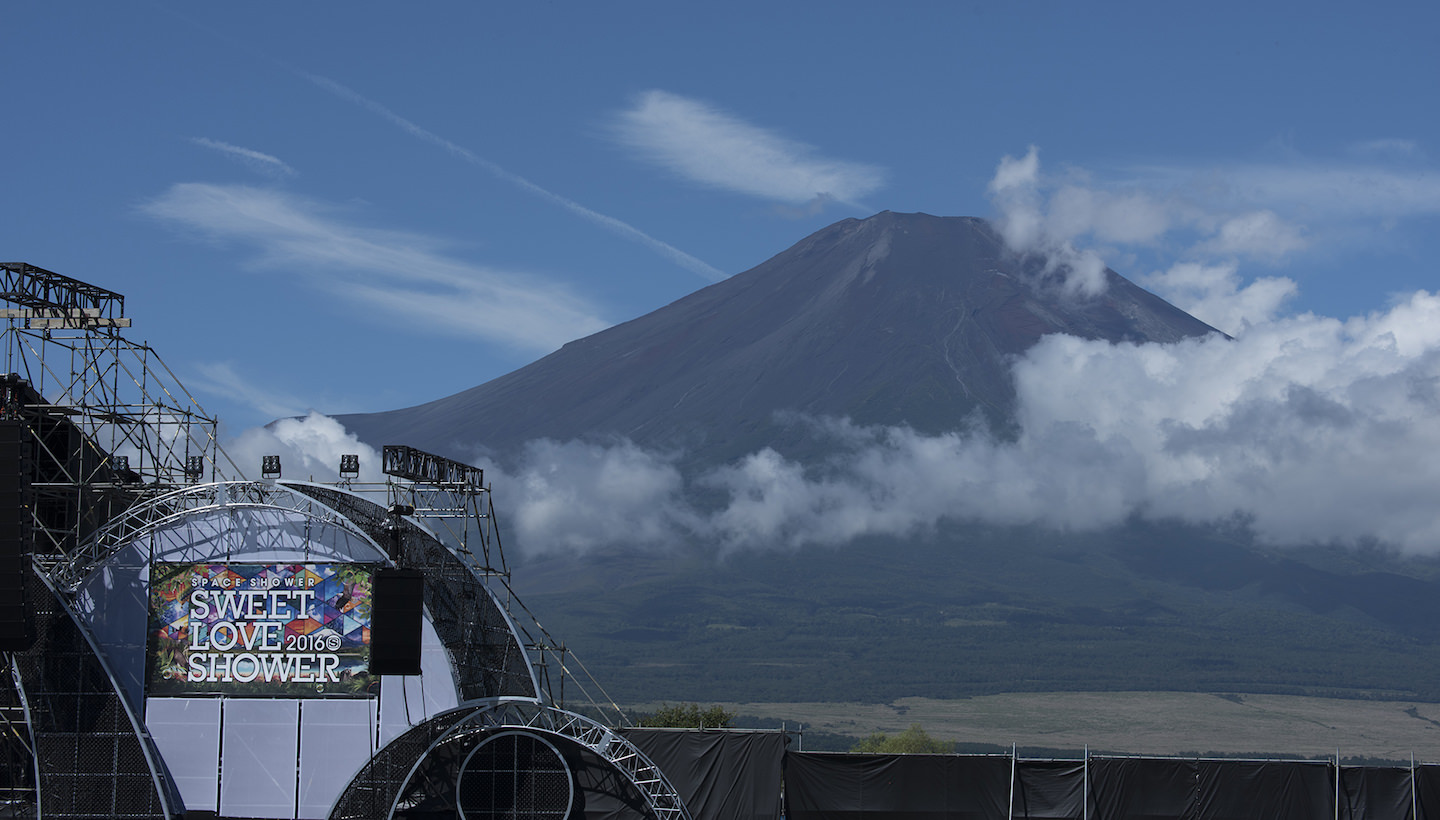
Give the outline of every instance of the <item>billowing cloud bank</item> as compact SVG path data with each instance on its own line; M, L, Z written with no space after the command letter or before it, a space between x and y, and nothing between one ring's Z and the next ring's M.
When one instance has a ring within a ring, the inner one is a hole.
M1253 200L1205 204L1147 190L1086 185L1083 178L1045 179L1033 147L1024 157L1003 159L990 186L1002 233L1015 250L1045 255L1076 299L1104 290L1102 258L1079 244L1086 239L1113 247L1160 245L1175 233L1183 236L1172 267L1138 278L1161 295L1232 335L1172 345L1116 345L1051 335L1015 365L1021 433L1015 441L998 441L976 430L929 438L906 429L861 429L841 420L815 420L816 431L843 446L833 463L801 465L767 449L709 475L682 476L670 459L629 446L535 443L509 489L519 541L528 552L581 549L611 544L655 545L691 538L742 549L843 542L863 535L920 535L947 519L1082 529L1108 527L1134 516L1243 524L1273 543L1381 543L1414 553L1440 553L1440 468L1433 457L1440 433L1440 297L1423 291L1398 300L1384 312L1347 319L1280 315L1298 287L1290 278L1270 276L1244 281L1238 260L1277 261L1306 249L1306 228ZM718 509L688 503L687 488L701 488L723 500Z
M1380 313L1345 320L1305 315L1256 325L1234 341L1218 337L1172 345L1114 345L1057 335L1038 343L1015 367L1022 433L1009 443L972 431L930 437L902 428L860 428L841 420L815 420L815 434L832 438L844 453L826 465L801 465L767 449L705 475L683 475L672 457L627 444L533 441L519 467L508 475L487 464L509 544L528 555L620 545L651 549L694 539L740 549L841 543L863 535L921 535L946 519L1087 529L1114 525L1133 515L1197 522L1245 521L1261 539L1281 544L1378 542L1417 554L1440 551L1440 296L1421 292ZM319 470L356 446L334 421L316 415L273 431L294 452L297 469ZM721 500L717 508L692 501L694 488Z
M222 446L228 456L247 476L258 476L264 455L280 456L283 479L336 482L341 454L359 455L362 469L361 479L365 481L381 481L384 477L380 470L381 456L376 450L360 442L354 434L348 433L338 421L312 411L304 417L279 419L266 427L247 430Z
M845 455L826 465L799 465L768 449L704 476L683 477L668 458L633 447L536 442L500 494L516 542L527 553L627 544L654 546L688 538L716 541L736 549L839 543L862 535L920 535L945 519L1086 529L1114 525L1133 515L1198 522L1245 521L1260 538L1281 544L1379 542L1411 552L1440 552L1440 353L1440 296L1419 292L1384 313L1343 321L1310 315L1267 323L1232 341L1219 337L1173 345L1113 345L1056 335L1044 339L1015 367L1023 431L1017 440L1003 443L974 432L929 437L904 429L866 429L840 421L817 422L817 431L844 445ZM718 511L703 511L685 500L687 483L720 492L726 501Z
M1209 226L1177 265L1143 279L1152 288L1231 334L1170 345L1108 344L1058 335L1047 337L1014 365L1021 434L1010 442L973 430L928 437L903 428L859 428L843 420L813 418L814 433L835 441L839 455L826 464L798 464L769 449L703 475L683 475L673 455L645 451L631 443L531 442L519 467L506 475L487 464L509 543L528 555L620 545L651 549L693 540L739 549L835 544L865 535L920 536L947 520L1089 529L1115 525L1132 516L1245 524L1262 540L1280 544L1379 544L1413 553L1440 554L1440 295L1421 291L1396 300L1384 311L1345 319L1279 313L1297 285L1286 277L1242 281L1235 261L1206 256L1212 250L1283 254L1297 250L1304 228L1254 209L1234 215L1186 216L1188 226ZM1078 299L1096 287L1077 237L1154 241L1168 228L1152 212L1117 195L1064 186L1043 192L1034 151L1025 158L1003 162L992 185L1009 240L1019 248L1060 254ZM315 437L311 446L344 433L336 426ZM314 416L304 424L318 430L328 421ZM291 430L288 441L298 447L306 438ZM1089 198L1089 211L1072 203Z

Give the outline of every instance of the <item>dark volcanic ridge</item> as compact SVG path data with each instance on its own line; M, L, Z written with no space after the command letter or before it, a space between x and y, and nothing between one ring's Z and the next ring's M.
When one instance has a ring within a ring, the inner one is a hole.
M1217 331L1108 270L1103 294L1087 298L1066 287L1055 260L1012 253L984 220L886 213L828 226L764 263L641 317L569 344L537 362L464 392L411 408L339 419L370 445L408 444L455 458L507 462L532 440L627 440L666 457L663 469L633 475L681 474L683 500L644 484L612 506L630 474L587 469L580 459L556 461L575 478L529 511L544 520L543 536L529 535L516 589L621 701L887 701L909 696L948 698L997 692L1148 689L1440 700L1440 645L1429 626L1440 612L1440 564L1318 548L1276 554L1256 544L1239 519L1227 527L1150 520L1138 514L1112 526L1074 529L968 515L1011 494L1024 497L1023 510L1043 515L1073 481L1103 491L1079 496L1083 507L1127 479L1100 447L1061 452L1069 471L1041 459L1038 483L1010 486L984 462L953 464L948 450L933 461L960 478L946 485L916 461L853 461L819 425L795 419L844 418L873 429L907 427L927 436L984 427L1019 444L1014 363L1049 333L1110 342L1177 342ZM790 467L816 473L800 496L763 483L705 484L768 446ZM1114 385L1056 381L1051 396L1060 404ZM1048 456L1052 439L1029 443ZM857 514L875 519L847 530Z
M848 219L822 229L764 263L636 319L579 340L523 368L452 396L397 411L339 416L345 427L370 444L403 443L460 458L511 456L527 441L626 438L646 448L683 451L688 465L722 464L767 446L803 457L805 433L784 416L843 417L861 425L906 426L927 434L955 431L978 421L1004 436L1014 430L1015 391L1010 376L1011 361L1049 333L1118 342L1171 342L1218 331L1106 269L1106 292L1091 299L1066 293L1045 259L1015 255L984 219L883 212L867 219Z

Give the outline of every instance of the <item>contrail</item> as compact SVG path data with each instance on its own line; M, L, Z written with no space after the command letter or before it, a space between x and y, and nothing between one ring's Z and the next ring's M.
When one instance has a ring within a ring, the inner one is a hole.
M417 125L378 103L331 79L295 69L291 69L322 89L379 115L413 136L442 148L461 159L534 195L544 199L623 237L642 244L683 267L712 281L727 279L727 274L703 261L651 236L624 222L592 210L574 201L554 193L477 155L465 148Z

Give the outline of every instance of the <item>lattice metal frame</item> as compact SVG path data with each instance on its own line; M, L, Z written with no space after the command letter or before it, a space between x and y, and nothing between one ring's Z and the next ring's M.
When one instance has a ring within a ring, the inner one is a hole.
M34 754L34 738L29 708L15 654L5 653L0 659L0 733L0 799L0 805L11 807L36 807L37 760Z
M68 553L36 559L56 586L72 594L91 572L117 551L146 533L186 516L211 509L272 508L299 513L320 524L344 529L368 541L370 536L342 514L326 506L313 497L296 491L284 485L265 482L224 482L186 487L139 503L111 521L93 536Z
M338 488L371 499L384 496L386 510L401 511L432 530L434 537L448 544L453 555L492 590L525 651L538 689L552 702L564 708L567 682L571 682L598 712L610 712L618 722L626 722L626 716L566 647L546 630L513 591L493 504L493 496L482 469L406 446L385 445L382 452L383 470L390 478L384 484L341 479ZM367 526L377 540L381 538L378 520L372 515ZM473 698L516 693L487 691L470 693ZM392 534L403 526L386 520L386 531ZM344 509L364 515L347 504ZM551 667L559 670L552 680ZM573 659L576 669L569 668Z
M13 307L0 308L5 375L0 413L23 421L35 442L34 529L38 553L67 553L77 548L112 511L117 513L136 498L159 494L201 479L197 466L213 480L243 475L219 448L216 420L209 416L150 347L125 340L120 332L131 325L124 315L124 296L26 263L0 263L0 300Z
M387 508L404 508L408 514L436 531L436 535L452 545L457 556L481 577L509 577L495 516L490 486L485 484L483 469L403 445L384 445L382 449L382 469L389 478L383 483L343 480L338 484L345 489L368 497L385 496Z
M129 326L124 320L124 297L117 293L78 281L26 263L0 263L0 297L29 311L37 318L51 318L87 321L98 326Z
M461 764L455 787L457 808L462 820L481 820L522 816L536 819L566 820L574 804L575 783L573 774L559 750L545 736L521 730L509 730L491 734L470 750Z
M379 752L343 793L331 815L331 820L346 820L396 816L398 802L429 754L451 743L478 741L500 730L522 729L575 742L597 755L642 796L649 811L660 820L690 820L690 814L681 797L659 768L632 743L611 729L582 715L553 707L533 698L497 698L467 705L437 716L392 742ZM428 738L430 742L422 748L421 743Z
M629 720L579 660L538 621L511 588L488 487L479 487L483 476L479 469L460 464L470 477L438 485L424 485L411 480L391 481L384 484L344 482L335 487L301 482L283 482L301 492L312 494L354 521L386 549L392 549L396 562L427 568L427 576L441 579L452 592L431 609L433 615L457 608L454 601L474 599L476 594L466 590L479 579L485 588L479 593L493 598L506 621L506 629L520 640L536 692L561 708L565 707L567 681L594 710L621 724ZM476 681L475 672L484 668L486 662L476 663L473 649L452 652L463 681ZM498 688L491 683L478 688L462 683L462 698L469 699L522 694L517 688ZM454 468L427 467L401 470L397 478L455 476ZM440 525L434 533L405 518L388 515L398 504L411 508L410 516L428 526L459 521L461 532ZM436 625L448 647L456 619L437 616ZM480 556L463 545L467 521L482 548ZM458 621L467 630L484 632L490 628L462 614ZM406 458L444 459L407 448L386 447L386 451L410 451ZM394 546L397 534L405 547ZM384 496L388 507L373 499ZM552 678L552 666L560 673ZM491 566L492 557L501 567Z
M0 263L0 353L0 418L16 419L27 433L32 532L29 547L37 571L31 580L39 638L32 650L5 656L13 668L0 708L15 741L5 748L16 753L1 784L28 794L39 816L168 816L179 804L142 722L138 722L104 660L71 612L71 597L97 567L134 539L186 516L215 508L281 508L357 534L391 554L395 563L423 568L427 575L427 608L457 671L461 701L487 698L484 714L468 731L508 722L569 738L600 754L666 818L688 817L662 776L631 746L595 722L544 705L541 680L546 652L563 651L536 622L542 642L517 629L510 607L514 600L488 488L479 469L407 448L386 448L387 470L395 479L381 485L388 505L370 504L346 492L354 475L343 478L338 489L243 481L243 474L218 445L217 425L151 348L125 340L124 296L26 263ZM431 719L425 732L403 735L419 754L430 748L443 721ZM442 530L459 548L448 546L415 520ZM486 584L496 578L504 586L503 598ZM415 521L386 510L410 509Z
M422 570L425 577L425 602L432 624L451 657L456 673L461 701L504 696L540 697L542 687L510 614L485 583L485 578L437 537L403 516L388 514L386 508L348 491L321 485L287 481L289 487L319 500L359 527L400 566Z
M44 818L141 818L159 820L175 816L180 800L142 721L135 715L97 649L58 592L38 572L31 575L30 599L36 603L38 641L24 653L11 653L7 661L15 665L15 691L24 704L33 751L35 775L33 812Z

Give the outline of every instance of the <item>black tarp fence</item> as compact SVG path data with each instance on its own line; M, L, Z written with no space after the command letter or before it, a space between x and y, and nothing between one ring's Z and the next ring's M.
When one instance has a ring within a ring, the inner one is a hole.
M784 731L627 729L621 732L663 771L696 820L981 820L1020 818L1132 820L1440 820L1440 765L1382 766L1337 766L1335 760L1304 761L1192 759L1088 755L1080 760L1040 760L1004 755L890 755L792 751Z
M626 728L620 732L661 770L684 802L693 820L770 820L781 815L781 778L788 736L782 732L768 731L638 728Z
M794 753L786 755L785 770L786 820L819 820L823 818L961 818L968 820L1005 816L1012 771L1011 758L949 755L915 755Z
M789 820L970 820L1018 818L1144 820L1440 820L1440 765L1388 767L1336 766L1335 761L1263 761L1089 756L1082 760L1028 760L1005 755L890 755L788 752L784 758L785 817Z

